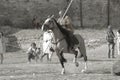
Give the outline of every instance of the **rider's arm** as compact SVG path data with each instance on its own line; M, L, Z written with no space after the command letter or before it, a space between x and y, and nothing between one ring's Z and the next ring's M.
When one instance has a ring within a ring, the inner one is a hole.
M66 16L65 18L65 22L66 26L69 31L74 32L74 31L71 19L69 18L71 17Z

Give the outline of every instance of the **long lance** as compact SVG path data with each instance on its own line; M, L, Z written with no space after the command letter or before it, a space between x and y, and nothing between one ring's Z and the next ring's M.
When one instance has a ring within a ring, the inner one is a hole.
M61 18L61 22L67 13L73 1L74 0L71 0L64 14L63 15L62 20Z

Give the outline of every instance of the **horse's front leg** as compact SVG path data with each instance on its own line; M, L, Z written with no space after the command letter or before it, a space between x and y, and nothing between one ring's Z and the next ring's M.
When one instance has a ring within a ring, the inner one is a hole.
M73 64L74 63L77 61L78 51L72 50L74 51L72 51L75 56L73 60Z
M81 70L81 72L85 72L87 69L87 62L85 62L84 65L84 69Z
M57 51L57 55L61 64L62 68L61 74L65 74L65 71L64 62L66 62L66 60L63 56L63 51L59 51L58 53Z
M73 52L75 56L73 60L73 61L75 64L77 68L79 65L79 63L77 61L78 51L76 51L74 50Z
M87 69L87 58L85 45L83 49L83 47L78 47L80 54L78 57L79 58L83 57L84 59L84 69L81 70L81 72L85 72Z
M62 69L61 74L65 74L65 70L64 63L61 59L60 62L62 66Z

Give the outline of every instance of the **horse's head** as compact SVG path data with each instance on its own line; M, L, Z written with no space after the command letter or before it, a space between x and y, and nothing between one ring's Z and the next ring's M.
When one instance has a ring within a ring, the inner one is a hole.
M45 31L49 30L53 30L55 26L55 19L52 17L48 17L50 18L47 18L42 26L42 30Z

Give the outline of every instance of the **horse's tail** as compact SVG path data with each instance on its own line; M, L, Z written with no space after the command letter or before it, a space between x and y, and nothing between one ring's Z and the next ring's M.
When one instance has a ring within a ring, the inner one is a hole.
M84 61L87 61L87 56L86 51L85 42L82 36L78 34L75 34L75 35L79 41L79 45L78 48L80 53L78 55L78 59L80 57L84 57Z

